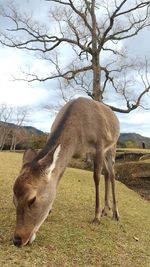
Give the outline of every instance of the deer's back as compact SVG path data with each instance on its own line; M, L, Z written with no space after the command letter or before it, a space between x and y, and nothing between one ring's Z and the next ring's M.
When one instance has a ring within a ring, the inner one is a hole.
M86 147L90 144L92 146L102 142L104 148L112 144L117 142L119 135L119 122L115 114L110 108L103 104L93 100L81 97L71 101L66 104L59 112L53 124L51 131L53 133L59 129L61 138L69 141L68 142L72 143L76 141L79 146L86 150ZM68 141L63 141L66 142Z

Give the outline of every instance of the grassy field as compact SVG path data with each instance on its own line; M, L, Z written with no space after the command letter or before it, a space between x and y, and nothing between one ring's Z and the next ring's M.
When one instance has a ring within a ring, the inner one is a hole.
M11 244L10 239L13 233L15 222L15 210L12 203L12 186L20 168L22 155L19 153L6 153L0 153L0 266L4 267L8 266L31 267L41 266L48 267L77 267L81 266L90 267L115 267L119 266L124 267L150 267L150 203L140 198L140 196L117 181L118 204L121 217L120 221L116 222L111 219L111 212L108 217L102 218L101 222L99 226L95 226L90 223L92 221L94 213L94 186L91 172L73 169L67 169L59 185L57 196L52 212L40 229L36 239L32 246L27 246L21 249L17 248ZM103 181L100 188L103 192Z
M140 152L144 154L150 153L150 149L146 149L136 148L117 148L117 151L120 152L132 152L137 153L135 152L139 153Z

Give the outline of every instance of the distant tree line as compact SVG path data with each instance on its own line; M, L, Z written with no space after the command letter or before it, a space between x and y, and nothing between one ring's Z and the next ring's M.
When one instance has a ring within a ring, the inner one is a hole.
M149 145L144 142L144 141L140 143L140 144L135 142L132 140L127 140L122 142L118 141L117 146L117 147L122 148L141 148L146 149L144 148L149 148Z
M139 148L139 145L134 142L135 141L128 140L123 142L118 142L117 146L121 148Z
M28 120L29 111L28 107L24 106L20 107L15 107L4 104L1 104L0 107L0 151L5 150L10 150L12 151L18 149L24 149L28 147L32 147L36 149L40 149L44 144L47 138L47 134L40 134L32 133L27 129L24 126L25 124Z

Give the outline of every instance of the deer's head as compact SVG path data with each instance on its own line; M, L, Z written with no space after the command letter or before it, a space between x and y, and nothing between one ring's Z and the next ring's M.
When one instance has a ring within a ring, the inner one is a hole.
M20 173L15 182L13 189L14 194L13 197L13 201L16 208L16 224L13 241L14 245L19 246L23 246L34 241L36 233L41 225L47 217L52 207L55 198L56 192L56 184L55 180L57 174L56 167L56 163L58 159L60 151L60 144L58 147L48 153L40 160L36 160L36 153L33 149L29 149L24 153L23 160L23 164Z

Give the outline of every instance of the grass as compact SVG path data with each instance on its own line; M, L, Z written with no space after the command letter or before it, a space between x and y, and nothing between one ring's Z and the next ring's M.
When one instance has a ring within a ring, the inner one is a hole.
M150 159L146 159L148 160L128 161L129 162L125 161L119 162L116 163L116 168L117 178L120 182L121 181L127 185L128 187L133 189L141 195L141 196L150 201Z
M19 249L12 245L9 241L13 233L15 222L15 210L12 203L12 186L20 168L22 155L19 153L6 153L0 153L0 246L0 266L7 267L12 267L17 266L22 267L29 266L34 267L38 266L51 267L108 267L117 266L134 267L150 267L150 204L134 192L118 181L117 186L118 204L121 217L120 221L116 222L111 219L111 213L108 217L102 218L100 226L94 226L90 223L93 218L94 212L94 186L91 172L74 169L67 169L60 183L52 212L43 225L42 225L35 241L32 245ZM103 181L100 188L103 192Z
M136 148L117 148L117 152L128 152L141 153L145 154L150 153L150 149L146 149Z

